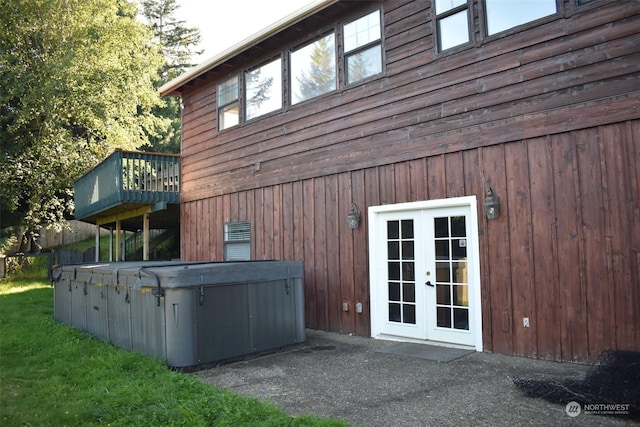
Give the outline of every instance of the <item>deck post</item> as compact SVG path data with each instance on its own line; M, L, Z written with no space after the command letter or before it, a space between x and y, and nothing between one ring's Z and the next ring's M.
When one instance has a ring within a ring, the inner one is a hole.
M119 220L117 220L116 223L116 250L115 257L116 261L120 261L120 253L121 247L120 249L121 229L121 224Z
M100 225L96 223L95 245L95 262L99 262L100 252Z
M109 261L112 262L113 262L113 227L110 226L109 229Z
M143 259L144 261L149 260L149 224L149 215L150 214L146 213L143 216Z

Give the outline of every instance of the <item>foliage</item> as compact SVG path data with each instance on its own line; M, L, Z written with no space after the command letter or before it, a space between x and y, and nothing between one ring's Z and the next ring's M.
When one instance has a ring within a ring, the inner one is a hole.
M143 0L141 4L142 8L141 12L154 35L154 42L159 48L165 60L160 70L161 85L177 77L193 66L192 59L194 55L200 55L202 51L193 52L193 48L200 43L201 37L198 29L187 27L185 21L175 19L175 13L179 6L175 0ZM167 119L162 129L158 132L149 135L149 143L142 147L147 151L175 153L180 153L181 129L181 106L179 97L168 97L161 100L161 102L153 111L156 116Z
M19 219L32 232L43 226L59 226L73 211L72 187L74 181L104 158L115 148L134 149L147 142L147 135L156 133L166 120L155 117L151 110L160 101L154 86L163 59L151 42L151 34L143 24L137 21L135 5L125 0L0 0L0 121L3 131L0 137L0 201L4 211L19 212Z
M27 425L76 426L99 425L126 426L304 426L345 426L341 422L317 419L310 416L291 417L271 404L234 394L201 382L192 376L170 370L160 362L139 354L128 352L99 341L78 330L56 323L53 319L52 290L45 281L0 281L0 326L3 332L0 339L0 424L10 426Z
M52 253L48 253L32 256L27 256L23 255L17 256L10 256L5 258L6 268L5 274L13 279L32 279L44 277L47 277L52 261Z

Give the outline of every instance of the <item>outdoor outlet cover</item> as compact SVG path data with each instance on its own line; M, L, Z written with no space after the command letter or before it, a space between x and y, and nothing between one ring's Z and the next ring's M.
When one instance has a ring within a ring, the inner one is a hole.
M349 310L349 303L347 302L343 302L342 307L342 308L344 312L348 312Z
M356 313L362 313L363 309L362 303L356 303L355 307Z
M529 328L530 324L529 323L529 319L528 317L524 317L523 320L523 325L525 328Z

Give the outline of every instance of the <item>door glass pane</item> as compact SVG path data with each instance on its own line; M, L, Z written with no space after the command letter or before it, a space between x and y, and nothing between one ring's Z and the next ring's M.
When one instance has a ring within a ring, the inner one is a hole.
M453 288L453 305L458 306L468 307L469 303L468 298L468 286L464 285L454 285ZM442 304L448 304L447 302Z
M390 241L386 244L388 244L388 259L393 260L399 260L400 258L400 247L399 242L395 241Z
M437 307L437 326L440 327L451 328L451 309L447 307Z
M466 245L467 239L452 239L452 259L467 259L467 249Z
M388 285L389 300L392 301L400 301L400 283L396 282L389 282Z
M436 281L439 282L450 282L450 264L447 262L439 262L437 263L436 264Z
M403 307L403 323L416 324L415 305L411 304L410 304L404 304Z
M388 297L389 321L404 323L415 324L416 320L415 270L416 266L414 260L415 251L414 230L414 220L394 220L387 222L388 274Z
M434 218L434 231L437 236L433 243L436 259L435 267L436 273L436 320L437 326L442 328L469 329L468 318L468 308L469 304L468 283L467 243L466 228L466 216L454 216L442 218Z
M403 262L402 265L402 280L405 281L414 281L415 279L415 271L414 262Z
M459 216L457 217L451 217L451 237L466 237L466 218L463 216Z
M450 289L450 285L437 285L436 288L436 295L437 293L436 302L438 304L442 304L449 305L451 304Z
M403 286L403 301L408 302L415 302L415 283L404 283Z
M453 283L468 283L468 279L467 274L468 274L467 267L467 262L452 262L453 278Z
M391 280L400 280L400 263L398 262L388 262L388 279Z
M445 218L434 218L435 236L436 238L445 237L449 237L448 224L448 217L443 217Z
M399 237L399 221L388 221L387 224L387 238L390 239L398 239Z
M405 260L413 260L414 258L414 244L413 240L408 242L403 242L402 245L402 259Z
M402 239L412 239L414 236L413 220L403 220L401 224L402 224L402 235L401 233Z
M456 329L469 330L469 320L468 309L464 308L453 308L454 324L454 328Z
M436 240L435 243L435 251L436 259L441 260L445 259L446 260L450 259L449 252L449 240Z
M396 322L400 322L401 320L400 308L400 304L396 303L389 303L389 321Z

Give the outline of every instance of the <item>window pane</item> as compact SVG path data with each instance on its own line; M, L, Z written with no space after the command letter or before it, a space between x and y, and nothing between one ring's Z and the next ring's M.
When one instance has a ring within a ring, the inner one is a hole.
M398 322L402 321L401 320L400 309L400 304L396 303L389 303L389 321Z
M462 11L438 20L438 33L440 50L443 51L462 44L469 42L469 35L467 10L466 9Z
M447 307L437 307L437 326L440 327L451 328L451 309Z
M454 318L454 328L456 329L469 330L469 311L466 309L462 309L456 308L453 310Z
M467 0L436 0L435 2L436 14L440 14L447 11L459 6L466 4Z
M485 0L487 20L488 34L491 35L534 20L556 13L556 0L522 0L516 1L494 0Z
M399 237L399 221L388 221L387 226L387 235L388 239L398 239Z
M400 243L397 241L390 241L387 243L388 247L388 259L392 260L396 260L400 259Z
M350 84L359 81L368 77L382 72L382 63L381 46L377 45L365 50L347 57L347 83Z
M278 109L282 108L282 94L281 59L279 58L257 69L245 73L246 97L245 102L246 118L248 120Z
M380 24L380 14L379 9L367 15L344 26L344 50L347 52L374 41L380 39L381 35Z
M238 81L237 77L234 77L218 85L218 107L223 106L228 104L238 99Z
M224 225L225 231L225 242L230 241L250 240L250 222L235 222L233 223L228 223Z
M318 96L336 89L336 67L334 34L330 34L296 51L291 53L291 69L292 103L293 104Z
M391 301L400 301L400 283L394 282L389 282L388 285L388 291L389 295L388 299Z
M404 283L403 286L403 296L402 300L405 302L415 302L415 283Z
M222 130L239 124L239 110L238 103L236 102L226 106L219 109L219 129Z
M415 305L405 304L403 306L403 323L414 324L416 323L416 320Z

